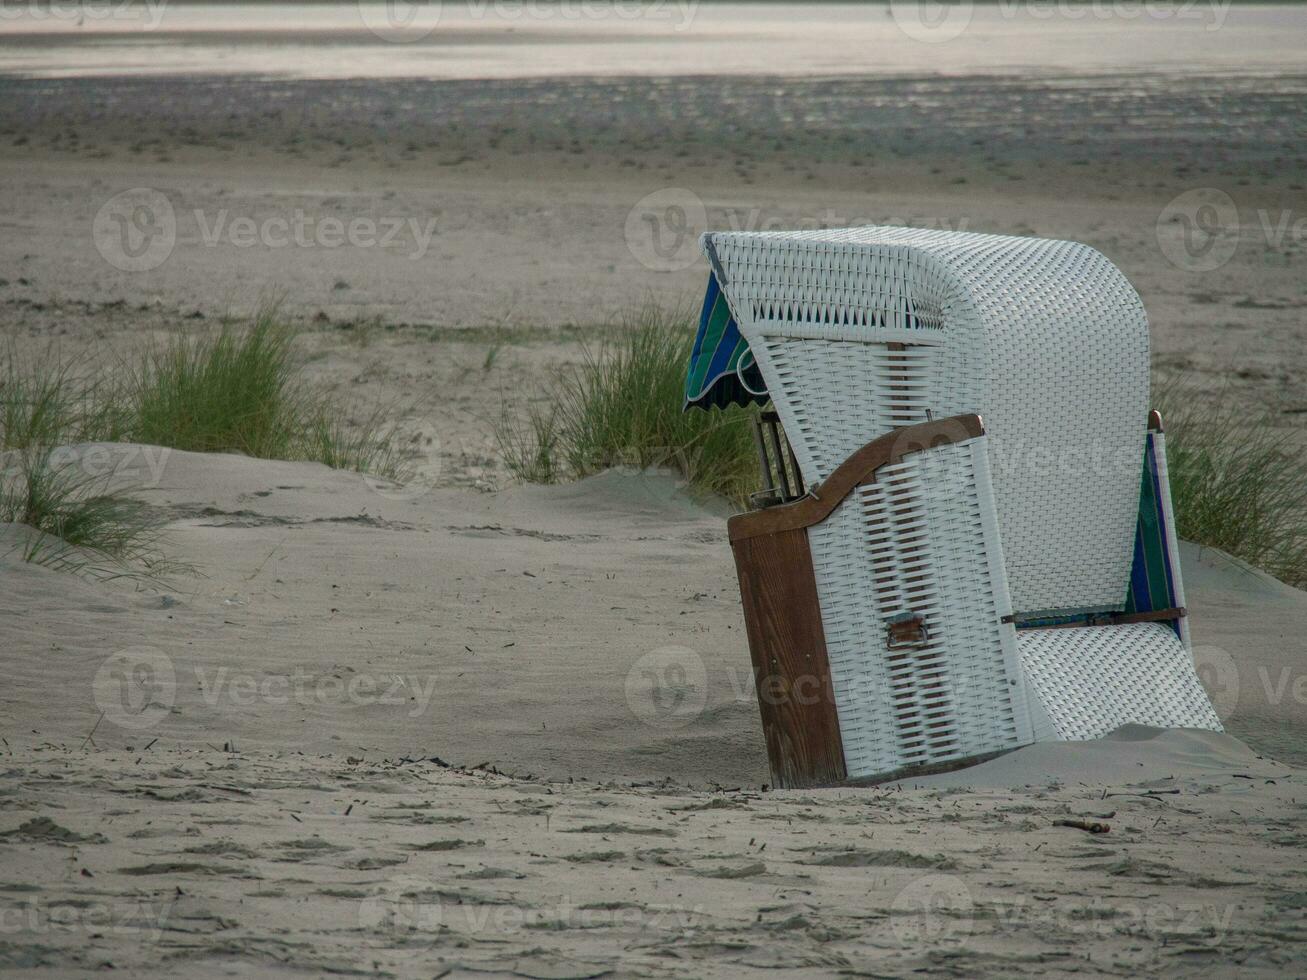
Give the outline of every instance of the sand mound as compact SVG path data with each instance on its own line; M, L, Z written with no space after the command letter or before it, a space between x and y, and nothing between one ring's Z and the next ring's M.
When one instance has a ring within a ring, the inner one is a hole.
M394 484L321 466L126 446L80 447L83 458L108 459L113 481L132 488L170 519L167 549L202 573L157 589L130 582L93 583L6 559L0 637L13 665L5 700L13 731L34 741L78 745L93 730L95 745L234 746L244 751L299 751L371 758L428 758L544 776L756 786L768 781L736 584L720 509L693 500L670 475L610 472L571 485L519 487L495 494ZM1307 597L1213 552L1185 548L1184 558L1200 658L1232 733L1289 762L1301 757L1304 709L1296 700L1286 639L1307 620ZM1185 732L1087 745L1034 747L960 775L935 777L939 785L1001 785L1052 780L1109 781L1251 765L1236 741Z
M1185 785L1196 779L1238 773L1251 778L1273 778L1286 772L1289 766L1264 758L1231 735L1199 730L1161 730L1138 726L1126 726L1103 739L1090 742L1048 743L1029 746L965 770L912 780L911 784L929 788L1032 788L1060 785L1119 787L1163 787Z

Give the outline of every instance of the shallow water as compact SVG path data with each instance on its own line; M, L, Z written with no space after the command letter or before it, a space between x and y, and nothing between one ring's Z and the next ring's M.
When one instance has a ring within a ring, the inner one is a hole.
M995 4L917 7L908 1L882 5L699 4L694 0L421 0L328 4L178 5L159 0L5 0L0 6L0 73L47 77L206 74L315 78L510 78L577 75L775 74L816 76L929 74L1268 73L1301 70L1307 63L1307 6L1232 6L1210 0L1097 0L1072 6L1058 0L1003 0Z

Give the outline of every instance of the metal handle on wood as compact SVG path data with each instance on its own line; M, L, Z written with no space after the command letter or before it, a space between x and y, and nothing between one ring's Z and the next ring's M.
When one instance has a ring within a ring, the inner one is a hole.
M887 633L886 648L891 650L917 649L929 644L929 633L922 616L905 613L891 618L887 623Z

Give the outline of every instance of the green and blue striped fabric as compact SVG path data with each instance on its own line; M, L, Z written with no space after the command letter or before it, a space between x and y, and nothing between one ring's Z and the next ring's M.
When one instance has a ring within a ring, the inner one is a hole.
M1127 595L1121 612L1128 614L1170 609L1177 606L1174 582L1174 556L1170 554L1167 541L1167 518L1162 505L1162 494L1154 433L1149 432L1146 440L1132 569ZM1043 628L1089 622L1106 610L1082 610L1056 615L1018 616L1017 629ZM1172 628L1180 635L1179 621L1171 621Z
M1147 437L1133 564L1125 611L1131 614L1175 607L1174 566L1176 556L1170 555L1167 540L1166 515L1163 510L1154 434L1150 432Z
M732 404L744 406L753 403L764 404L768 401L763 380L746 341L740 333L714 273L710 273L699 325L688 368L685 389L684 411L694 407L706 410L715 407L724 408Z

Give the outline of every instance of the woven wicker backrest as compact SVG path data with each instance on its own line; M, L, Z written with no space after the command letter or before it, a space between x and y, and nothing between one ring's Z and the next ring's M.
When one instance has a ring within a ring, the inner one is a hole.
M997 509L1013 607L1021 613L1121 607L1128 590L1148 408L1149 336L1141 300L1120 271L1095 249L1073 242L897 228L871 227L807 232L712 233L704 241L742 334L748 340L808 483L820 481L854 450L893 427L969 412L982 414L989 437Z

